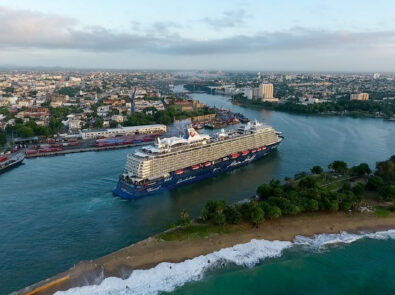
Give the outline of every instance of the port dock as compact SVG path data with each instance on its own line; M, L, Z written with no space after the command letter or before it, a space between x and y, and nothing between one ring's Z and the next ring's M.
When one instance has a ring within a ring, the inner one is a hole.
M146 142L142 142L142 143L131 144L127 144L114 146L110 146L98 147L94 146L88 147L83 147L68 149L61 150L59 151L45 152L33 154L27 154L26 153L25 158L34 158L52 156L64 155L72 153L88 152L97 151L103 151L117 149L125 148L129 148L147 144Z

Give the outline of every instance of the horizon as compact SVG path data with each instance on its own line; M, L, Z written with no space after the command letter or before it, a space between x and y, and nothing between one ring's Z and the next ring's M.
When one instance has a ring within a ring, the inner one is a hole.
M395 2L384 0L374 2L353 0L345 2L317 3L311 0L278 2L270 0L264 2L253 0L229 2L223 0L215 2L186 3L176 0L164 4L157 0L132 3L118 0L111 3L88 0L83 2L75 1L22 0L15 3L7 0L0 0L0 64L18 67L54 67L88 69L140 70L193 70L318 72L395 72L395 18L391 13L395 8Z
M18 71L22 72L26 71L37 72L43 71L44 72L101 72L105 71L114 72L140 72L138 71L147 72L204 72L243 73L255 73L259 72L263 74L360 74L362 75L379 73L383 75L394 75L395 71L366 71L328 70L297 70L293 71L289 70L270 70L248 69L250 70L234 69L225 70L223 69L192 69L162 68L164 69L156 68L121 68L79 67L49 66L33 65L34 66L14 65L0 65L0 72L7 72Z

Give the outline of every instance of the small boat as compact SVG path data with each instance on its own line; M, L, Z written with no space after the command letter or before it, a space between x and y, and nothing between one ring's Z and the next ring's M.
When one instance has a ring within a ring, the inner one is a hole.
M256 149L252 149L251 152L252 153L256 153L257 150Z
M257 151L261 151L262 149L263 148L259 147L258 146Z
M175 173L178 175L182 174L183 172L183 171L181 168L179 171L178 169Z
M240 156L240 154L238 153L234 153L236 154L232 154L231 157L233 159L234 159Z
M266 150L266 146L262 146L262 150Z
M248 150L244 151L242 153L243 156L249 154L250 151Z
M193 165L192 168L192 170L196 170L200 168L200 166L198 165Z
M211 166L211 162L207 162L203 165L206 167Z

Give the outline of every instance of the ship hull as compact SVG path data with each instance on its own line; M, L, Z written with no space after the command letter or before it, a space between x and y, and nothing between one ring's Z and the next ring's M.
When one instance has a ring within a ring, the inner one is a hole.
M231 170L248 164L264 157L274 151L281 142L279 142L267 146L265 150L259 151L245 155L241 155L235 159L231 159L231 157L227 160L221 161L217 163L214 163L208 167L203 166L195 170L191 169L184 169L182 174L171 173L170 177L166 179L162 177L143 184L145 185L137 186L131 184L120 178L116 187L113 191L114 194L124 199L132 199L173 189L179 186L196 182Z

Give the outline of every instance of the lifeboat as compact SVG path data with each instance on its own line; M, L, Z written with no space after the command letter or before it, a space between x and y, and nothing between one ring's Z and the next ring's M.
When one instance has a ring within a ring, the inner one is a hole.
M178 169L175 173L178 175L182 174L183 172L183 171L181 168L179 171Z
M245 151L243 151L242 154L243 156L249 154L249 151L247 150Z
M211 162L207 162L203 165L206 167L211 166Z
M258 146L257 151L261 151L262 149L263 148L259 147Z
M257 150L256 149L252 149L251 152L252 153L256 153Z
M234 153L236 154L232 154L231 157L233 159L234 159L240 156L240 154L238 153Z
M193 165L192 168L192 170L196 170L200 168L200 166L198 165Z
M262 150L266 150L266 146L262 146Z

